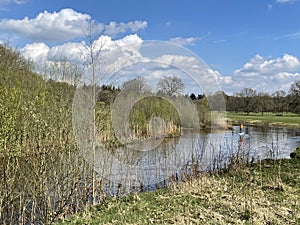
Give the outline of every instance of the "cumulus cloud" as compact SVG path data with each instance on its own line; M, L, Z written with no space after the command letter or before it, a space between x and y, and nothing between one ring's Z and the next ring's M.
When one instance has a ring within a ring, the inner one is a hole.
M26 58L31 60L35 62L39 62L44 61L47 59L50 48L45 44L43 43L36 43L32 44L28 44L23 48L20 51L22 55Z
M38 14L35 18L31 19L27 17L21 20L9 19L2 19L0 22L0 30L7 31L23 35L29 39L33 40L42 41L52 41L65 40L76 37L82 35L82 28L84 24L91 20L90 16L86 14L79 13L71 9L63 9L59 12L50 13L46 11Z
M188 92L201 93L203 92L208 93L219 90L218 81L229 82L228 78L223 78L219 72L212 70L200 60L193 55L181 55L179 51L172 54L172 51L167 54L162 54L172 48L162 49L160 45L157 52L156 57L152 57L152 51L147 52L152 43L143 45L144 41L137 35L128 35L123 38L114 41L110 36L104 35L100 36L95 42L95 51L101 50L100 68L99 76L112 77L109 82L114 82L114 84L134 78L134 76L142 76L154 87L158 80L165 76L176 76L181 78L184 82ZM45 66L64 59L70 60L82 66L87 64L89 59L86 42L68 42L63 44L50 47L43 43L39 43L27 44L20 52L27 58L32 59L35 63L41 65L36 67L42 72L45 70ZM140 48L146 47L146 50ZM86 82L88 75L86 74Z
M171 38L169 41L179 45L186 46L190 45L193 46L197 43L196 42L202 39L201 37L190 37L186 38L182 37L174 37L176 38Z
M294 71L299 68L300 68L300 62L298 58L294 56L288 54L284 54L283 57L279 57L274 59L270 59L268 60L259 55L257 55L254 57L248 62L240 69L236 70L235 73L244 76L260 76L265 74L268 75L276 73L282 71L291 72L289 71Z
M84 43L73 42L69 42L58 46L54 46L48 51L47 58L49 60L61 60L65 59L65 58L69 60L77 63L81 61L84 57L83 52L85 51L84 44Z
M21 20L11 19L0 19L0 30L18 34L22 35L31 40L36 41L64 41L72 39L76 37L80 37L84 36L84 29L89 26L89 24L93 23L93 30L96 32L102 32L108 35L115 35L129 31L136 32L141 29L145 29L147 25L147 21L134 21L126 23L120 23L112 22L108 25L97 23L93 21L90 15L82 13L77 12L69 8L65 8L58 12L49 12L45 11L38 14L35 18L31 19L27 17Z
M288 78L293 78L291 79L296 78L300 78L300 74L298 73L293 73L283 72L279 72L281 73L277 73L274 77L280 80L284 80Z
M83 41L81 42L67 42L63 44L49 47L44 43L38 43L28 44L20 50L23 55L27 58L31 59L34 61L38 62L42 59L49 60L59 60L65 58L72 61L84 63L89 52L88 49L88 45ZM133 35L128 35L121 39L117 40L112 40L110 36L103 35L96 39L93 44L94 48L94 52L101 51L103 57L107 57L107 55L114 53L117 57L121 58L125 53L127 56L137 54L140 46L143 42L141 38L135 34Z
M188 55L180 54L171 55L166 54L155 59L155 61L171 65L179 70L184 78L187 88L186 88L188 92L201 93L207 93L205 94L213 93L220 90L220 85L219 87L220 82L228 82L229 80L221 75L219 72L210 68L200 59L192 55Z
M83 66L88 64L90 59L88 48L90 47L86 43L82 41L83 42L67 42L63 44L50 47L43 43L38 43L28 44L20 50L21 54L28 59L31 59L37 65L37 69L42 71L45 66L55 62L66 60L71 61L79 65ZM121 39L117 40L112 40L110 36L102 35L93 43L94 48L94 52L101 52L101 57L100 61L101 67L101 72L111 70L110 72L116 71L118 69L136 61L141 57L139 52L139 48L142 42L141 38L136 35L128 35Z
M232 93L237 92L246 87L253 88L260 92L262 91L271 93L277 90L283 90L288 91L291 84L296 80L300 79L299 68L300 70L300 60L296 57L285 53L282 57L267 59L259 55L255 56L246 63L243 67L235 71L232 77L232 82L230 86L225 84L224 86L227 91Z

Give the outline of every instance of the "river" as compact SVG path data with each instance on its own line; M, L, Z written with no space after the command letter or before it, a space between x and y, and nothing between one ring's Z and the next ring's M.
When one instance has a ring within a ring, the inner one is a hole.
M134 148L119 148L115 152L106 162L110 161L108 166L100 168L107 168L98 172L103 175L107 182L106 190L113 194L135 191L143 191L152 190L166 186L169 182L180 181L187 175L191 175L192 171L210 171L220 169L229 164L234 157L239 155L239 158L245 161L256 161L267 158L272 158L276 159L283 158L289 158L290 152L300 145L300 130L296 129L273 127L257 127L249 126L244 128L245 134L239 136L239 127L234 125L232 130L215 130L211 133L201 132L197 132L190 130L183 130L181 136L177 138L166 138L157 147L152 149L134 150Z

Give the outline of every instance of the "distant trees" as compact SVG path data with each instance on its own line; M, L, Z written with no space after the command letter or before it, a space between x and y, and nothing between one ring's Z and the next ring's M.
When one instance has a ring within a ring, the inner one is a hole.
M224 98L227 111L244 112L248 115L252 112L259 112L263 115L266 112L273 112L281 115L284 112L291 112L300 113L300 81L295 81L291 86L288 95L284 90L275 91L274 93L270 94L266 92L261 92L257 93L257 91L251 88L244 88L239 92L231 96L222 91L206 96L204 94L192 93L184 97L188 97L196 104L202 103L206 101L210 110L217 110L220 104L219 100ZM184 85L180 78L174 77L163 77L157 84L158 95L166 95L172 97L176 97L183 96ZM122 84L121 89L128 88L130 85L130 90L135 92L144 93L151 90L146 84L144 79L141 77L137 77ZM115 88L111 86L103 89L99 92L98 100L107 103L111 102L120 89L112 89Z
M290 103L289 107L292 112L295 112L300 113L300 80L298 80L293 83L290 88L290 96L289 94L290 99Z
M195 93L191 93L189 97L192 99L190 100L199 100L205 97L205 95L203 94L198 94L197 97Z
M140 76L137 76L137 77L125 82L121 85L121 89L127 89L129 91L133 91L138 93L142 93L145 92L150 91L150 88L146 83L144 78Z
M191 100L196 101L202 99L207 99L209 105L210 110L215 110L218 106L218 97L223 95L226 105L226 110L234 112L245 112L248 116L252 112L260 112L263 116L265 112L272 112L280 115L284 112L289 112L300 113L300 79L292 84L288 93L282 90L275 91L274 93L270 94L266 92L261 92L257 93L257 91L251 88L245 88L238 92L233 95L228 95L223 92L218 92L211 95L206 98L206 96L202 94L198 94L198 97L194 92L189 96Z
M100 91L98 93L97 102L102 102L109 106L113 101L118 93L119 93L120 89L117 88L111 85L103 85L100 87Z
M254 107L257 112L261 112L262 116L264 113L265 112L272 111L272 108L273 104L271 96L267 93L265 92L261 92L257 94L255 102L255 107Z
M238 93L237 94L238 98L239 96L241 101L239 103L244 110L244 112L245 110L248 116L250 112L253 109L255 102L256 91L254 89L250 88L244 88Z
M196 100L197 97L196 96L193 92L190 96L191 100Z
M184 84L180 78L172 76L168 76L161 79L159 81L157 85L158 89L158 93L170 96L175 96L182 95L184 90Z
M274 104L273 107L275 108L272 110L278 114L280 114L287 110L287 106L288 106L286 98L286 92L282 90L281 90L274 92L272 95L272 99Z
M278 114L282 114L284 112L289 112L300 113L300 80L293 82L290 88L289 94L282 90L276 91L272 94L264 92L257 93L255 89L249 88L245 88L238 93L233 96L226 96L226 110L231 111L236 111L234 112L241 111L246 112L248 116L252 112L262 112L262 116L264 112L273 112Z

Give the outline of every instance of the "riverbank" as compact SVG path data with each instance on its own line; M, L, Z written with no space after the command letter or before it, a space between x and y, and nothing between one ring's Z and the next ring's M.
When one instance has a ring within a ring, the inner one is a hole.
M227 121L228 123L233 125L237 125L241 122L242 122L246 125L257 126L277 126L296 128L300 128L300 114L285 113L281 115L279 115L271 113L264 113L266 114L262 115L259 113L250 113L250 115L246 115L245 113L239 113L227 112L226 117L227 117Z
M300 159L282 159L280 160L265 160L253 165L237 168L233 168L212 175L202 174L198 177L179 184L175 184L165 189L120 197L114 197L108 198L97 206L93 207L87 211L70 217L57 223L57 225L78 224L229 224L300 224L300 176Z

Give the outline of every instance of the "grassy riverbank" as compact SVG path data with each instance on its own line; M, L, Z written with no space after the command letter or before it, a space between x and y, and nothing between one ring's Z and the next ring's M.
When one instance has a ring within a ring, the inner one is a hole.
M242 122L246 125L258 125L279 126L284 126L296 128L300 128L300 114L286 113L279 115L272 113L264 113L264 115L261 115L261 113L250 113L250 115L246 115L245 113L239 113L227 112L227 118L228 122L234 124L238 124Z
M284 159L282 160L265 160L257 164L241 168L232 168L224 172L212 175L202 175L195 179L174 185L166 189L150 192L138 194L133 194L123 197L113 197L107 199L97 206L83 213L74 215L56 224L71 224L243 224L300 224L300 160L292 159Z

